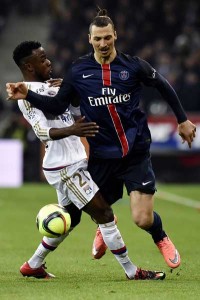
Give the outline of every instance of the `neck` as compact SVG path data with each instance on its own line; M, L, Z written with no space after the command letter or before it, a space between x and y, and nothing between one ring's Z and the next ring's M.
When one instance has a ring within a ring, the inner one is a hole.
M107 57L98 56L98 55L95 51L94 56L95 60L100 64L110 64L115 58L117 54L116 49L114 49L112 53Z
M29 82L42 82L45 80L42 80L36 77L31 74L23 74L24 81Z

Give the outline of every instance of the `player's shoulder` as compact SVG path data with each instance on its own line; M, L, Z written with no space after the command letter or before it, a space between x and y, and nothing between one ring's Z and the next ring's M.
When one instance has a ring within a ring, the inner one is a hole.
M75 61L74 60L72 65L76 66L77 65L84 63L89 63L87 62L92 61L93 57L93 56L92 52L86 54L82 56L81 56L77 59Z
M141 60L141 58L137 56L133 56L129 54L121 52L118 52L118 54L119 58L120 58L125 61L136 64L140 64Z
M24 99L19 99L17 102L20 109L21 111L25 106L25 102L28 102Z
M18 102L19 109L24 113L24 112L29 111L32 107L31 103L30 103L25 99L19 99ZM27 87L29 89L35 92L36 92L36 89L40 88L42 83L40 82L28 82L24 81L24 83Z
M32 82L25 82L27 81L23 82L26 84L27 88L35 92L37 92L35 91L40 89L44 90L46 87L47 89L46 84L47 83L39 82L34 82L36 81Z
M32 91L42 95L52 96L52 97L56 95L58 93L59 87L48 86L50 85L46 82L25 82L26 86L27 84L28 89L32 90Z
M155 74L155 69L146 61L138 56L132 56L129 54L120 53L118 55L121 61L120 60L120 64L122 63L128 65L126 66L135 72L133 73L141 77L149 76L149 74Z

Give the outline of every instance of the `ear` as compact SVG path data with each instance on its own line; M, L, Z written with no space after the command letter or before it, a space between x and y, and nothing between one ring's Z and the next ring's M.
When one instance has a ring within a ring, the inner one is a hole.
M32 64L30 63L25 63L25 69L30 72L33 72L34 69Z
M89 43L92 44L91 41L91 34L88 34Z
M118 32L114 31L114 40L117 40L117 33Z

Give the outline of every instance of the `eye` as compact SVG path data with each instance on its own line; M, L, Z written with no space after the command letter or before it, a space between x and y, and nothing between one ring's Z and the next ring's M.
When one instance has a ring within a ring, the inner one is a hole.
M45 63L47 59L47 58L44 54L41 58L41 63Z

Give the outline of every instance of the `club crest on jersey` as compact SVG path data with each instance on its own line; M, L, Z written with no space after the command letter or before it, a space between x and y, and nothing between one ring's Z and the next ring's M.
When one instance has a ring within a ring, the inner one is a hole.
M122 80L127 80L129 77L129 72L125 70L121 71L119 74L119 78Z
M45 88L43 84L41 87L36 90L36 93L40 93L39 94L43 92L44 92Z
M48 95L53 96L57 95L56 94L56 92L52 90L49 90L48 93Z
M92 191L92 188L88 185L87 184L84 188L83 186L83 189L88 196Z

